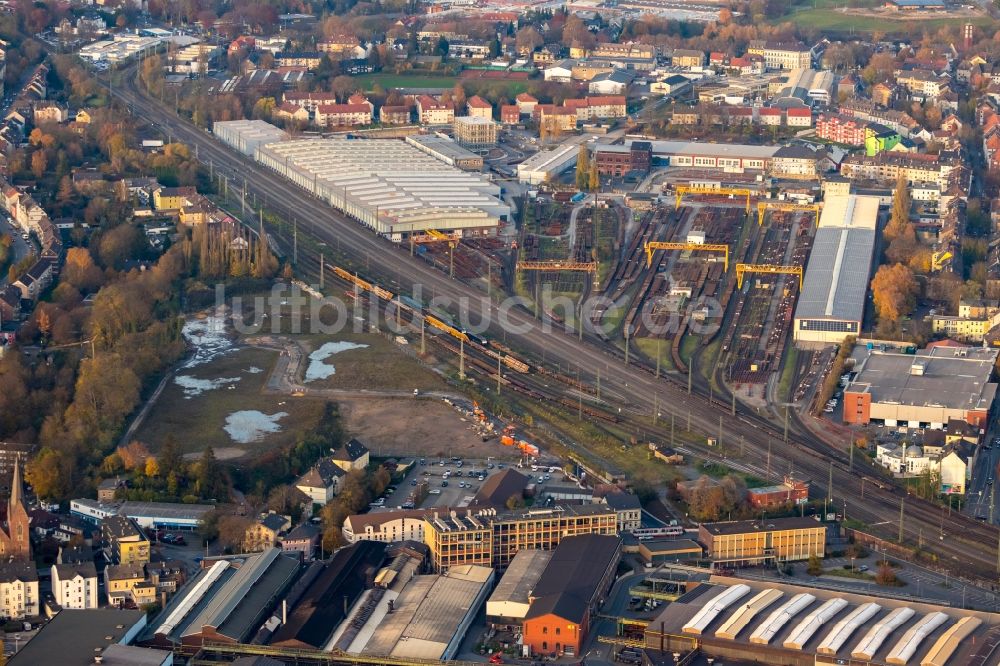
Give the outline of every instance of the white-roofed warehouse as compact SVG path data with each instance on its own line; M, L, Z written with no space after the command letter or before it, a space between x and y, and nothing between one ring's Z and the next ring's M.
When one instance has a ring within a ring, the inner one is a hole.
M795 311L794 336L795 341L833 344L841 342L847 336L860 334L868 290L877 230L879 198L874 196L845 195L829 197L825 203L805 273L802 291Z
M396 241L432 230L456 232L466 236L495 234L500 223L510 216L510 208L500 199L501 187L482 176L453 168L400 140L355 139L340 136L327 139L290 140L258 147L255 154L256 160L382 235Z

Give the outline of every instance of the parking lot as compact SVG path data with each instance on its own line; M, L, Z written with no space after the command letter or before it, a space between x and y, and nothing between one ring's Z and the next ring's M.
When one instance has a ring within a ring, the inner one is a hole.
M470 503L481 486L491 476L508 468L515 468L537 485L553 479L558 480L562 478L562 472L553 467L529 466L518 467L517 463L501 462L491 458L484 460L463 459L455 458L419 458L412 470L395 486L396 490L386 495L381 503L377 500L373 508L411 508L405 505L408 497L423 481L428 483L428 495L413 508L451 507L463 507Z

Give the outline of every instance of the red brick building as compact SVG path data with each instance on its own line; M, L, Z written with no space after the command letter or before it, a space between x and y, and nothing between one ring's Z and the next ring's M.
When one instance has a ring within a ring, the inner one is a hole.
M612 146L617 150L604 149L597 151L595 155L598 171L602 175L620 177L632 171L648 172L652 164L652 144L647 141L633 141L629 147L620 146Z
M754 509L781 505L790 502L797 504L808 500L809 481L796 479L786 474L781 484L753 489L749 489L749 502Z
M822 114L816 118L816 137L847 145L864 146L866 137L866 122L853 118L832 114Z

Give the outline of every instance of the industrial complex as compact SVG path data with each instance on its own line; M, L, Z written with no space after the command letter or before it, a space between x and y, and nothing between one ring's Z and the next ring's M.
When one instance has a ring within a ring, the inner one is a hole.
M952 608L774 582L714 577L693 587L650 622L645 632L644 645L651 654L688 654L693 648L710 658L796 666L820 663L851 663L938 666L994 662L990 658L1000 617L995 613L960 610Z

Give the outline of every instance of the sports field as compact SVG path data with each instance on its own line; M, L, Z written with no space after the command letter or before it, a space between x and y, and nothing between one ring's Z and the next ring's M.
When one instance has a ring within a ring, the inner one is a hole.
M996 21L977 10L966 10L943 13L906 13L900 14L876 9L883 4L874 0L865 0L860 7L851 7L843 0L806 0L791 8L791 12L771 21L775 24L791 22L801 27L821 30L863 33L882 32L887 34L932 31L945 26L968 23L982 27L996 25Z
M366 90L370 90L377 83L387 90L394 88L453 88L459 77L454 76L440 75L415 74L411 75L405 74L396 74L392 72L371 73L354 77Z

